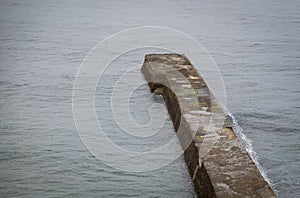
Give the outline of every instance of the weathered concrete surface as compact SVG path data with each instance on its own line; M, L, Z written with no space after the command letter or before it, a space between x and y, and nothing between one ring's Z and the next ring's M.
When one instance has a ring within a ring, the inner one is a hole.
M196 194L201 197L275 197L274 193L263 177L245 149L238 140L218 103L212 95L203 79L185 56L176 54L151 54L145 56L145 61L141 69L149 85L151 92L162 94L166 103L168 110L184 152L185 160L195 188Z

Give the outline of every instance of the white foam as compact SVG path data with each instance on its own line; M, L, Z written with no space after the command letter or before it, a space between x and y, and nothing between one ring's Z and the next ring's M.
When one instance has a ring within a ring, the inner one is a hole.
M247 136L243 133L243 129L241 127L238 123L235 117L227 110L224 112L226 112L225 115L231 118L230 124L231 122L232 126L232 127L239 140L241 141L244 147L245 147L251 158L253 160L261 174L265 180L271 187L273 186L272 183L268 177L263 167L259 164L258 159L257 153L254 151L251 140L247 138Z

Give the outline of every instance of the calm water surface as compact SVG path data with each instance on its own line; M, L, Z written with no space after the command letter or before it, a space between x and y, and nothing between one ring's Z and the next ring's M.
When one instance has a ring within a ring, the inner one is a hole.
M0 94L0 161L0 170L1 197L59 197L63 196L78 197L129 197L133 196L148 197L194 197L193 189L182 157L169 165L158 170L144 173L132 173L116 170L95 159L84 147L77 133L73 120L71 99L73 82L78 68L82 60L97 43L108 36L124 29L145 25L157 25L175 28L192 36L205 46L215 59L223 76L227 94L228 108L238 122L243 132L251 141L259 163L270 180L279 197L299 197L300 165L299 131L300 127L300 79L300 36L300 4L298 0L284 1L186 1L105 1L39 1L30 0L26 1L0 1L0 57L1 63ZM132 94L130 100L132 115L137 122L147 122L147 108L157 102L164 104L162 100L150 94L147 86L142 86ZM107 98L111 93L112 80L117 80L127 66L123 65L109 71L96 92L97 111L108 104ZM120 130L114 125L112 115L107 111L107 116L100 119L113 134ZM168 118L164 127L165 138L174 136L171 122ZM136 83L143 81L140 73L136 71ZM128 140L116 139L121 144ZM128 66L135 64L129 58ZM140 52L141 62L144 56Z

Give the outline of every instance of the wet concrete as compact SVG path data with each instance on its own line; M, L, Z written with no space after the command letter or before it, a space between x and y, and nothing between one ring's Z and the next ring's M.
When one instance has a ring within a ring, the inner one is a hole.
M148 82L151 92L163 95L166 104L176 132L184 152L185 161L190 175L193 181L195 190L198 197L275 197L274 193L263 177L245 149L239 141L226 118L223 110L209 90L204 80L198 73L190 62L185 56L177 54L148 54L145 58L141 71Z

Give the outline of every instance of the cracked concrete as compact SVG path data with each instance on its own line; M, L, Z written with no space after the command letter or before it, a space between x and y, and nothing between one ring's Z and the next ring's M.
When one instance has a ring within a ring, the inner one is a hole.
M148 54L145 58L142 68L142 72L148 82L151 92L163 95L165 101L176 132L184 151L184 157L198 197L266 197L275 197L274 193L268 184L264 179L249 155L236 136L225 116L223 111L214 97L210 92L204 80L198 73L190 62L185 56L177 54Z

